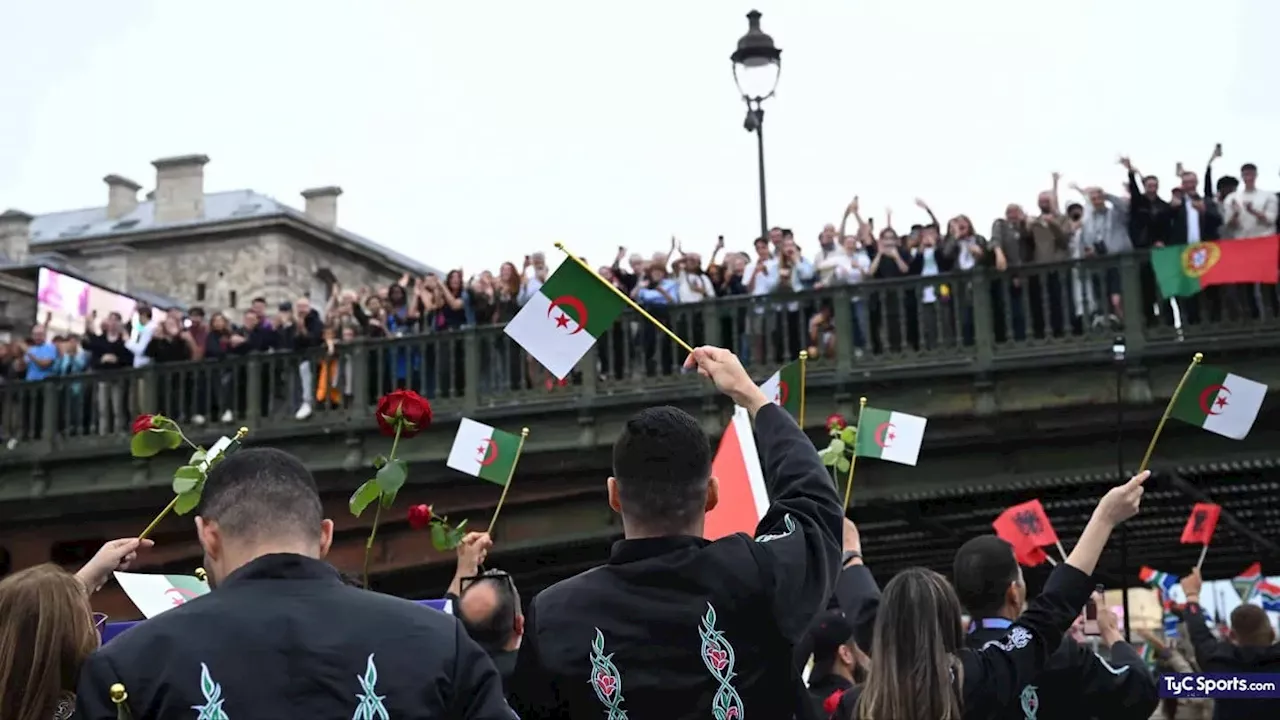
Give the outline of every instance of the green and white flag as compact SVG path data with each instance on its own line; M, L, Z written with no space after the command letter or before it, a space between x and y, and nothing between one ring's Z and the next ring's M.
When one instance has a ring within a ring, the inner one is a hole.
M521 436L498 430L488 425L464 418L461 422L447 461L447 466L463 473L505 486L518 459Z
M124 592L147 619L151 618L209 592L210 588L206 583L193 576L115 572L114 576Z
M803 392L803 384L802 367L798 360L782 367L760 386L766 398L781 406L794 416L798 416Z
M1174 403L1171 415L1177 419L1227 437L1239 440L1246 437L1258 415L1267 389L1265 385L1215 367L1196 365L1191 371L1186 382Z
M870 457L915 466L917 462L927 421L925 418L888 410L864 407L861 412L855 446L857 456Z
M505 327L505 333L560 380L567 377L600 336L608 330L627 305L604 281L570 258L565 260Z

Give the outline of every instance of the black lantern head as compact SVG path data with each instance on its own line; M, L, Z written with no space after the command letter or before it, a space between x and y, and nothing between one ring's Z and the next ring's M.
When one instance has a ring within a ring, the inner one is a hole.
M736 50L731 56L735 80L741 94L746 100L759 102L772 96L775 92L780 72L780 58L781 50L775 46L773 38L761 30L760 21L762 16L760 12L753 10L747 14L749 25L747 33L738 41Z

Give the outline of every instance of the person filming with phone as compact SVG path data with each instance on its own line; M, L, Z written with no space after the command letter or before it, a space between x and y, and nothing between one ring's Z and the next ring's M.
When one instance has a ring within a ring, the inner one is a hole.
M1002 720L1033 718L1037 720L1147 720L1159 704L1156 681L1135 649L1123 639L1115 614L1104 606L1102 594L1098 591L1083 611L1085 632L1096 631L1100 644L1110 648L1110 661L1104 659L1087 646L1067 634L1034 683L1023 688L1019 705L1012 706ZM1002 638L1026 605L1027 587L1010 544L994 535L983 535L964 543L954 558L953 583L958 596L972 619L972 627L967 629L967 645L975 649Z

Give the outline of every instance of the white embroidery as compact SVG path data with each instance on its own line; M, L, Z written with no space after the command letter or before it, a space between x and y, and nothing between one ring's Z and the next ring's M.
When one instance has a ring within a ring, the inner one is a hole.
M1101 663L1105 667L1107 671L1116 676L1121 675L1128 671L1131 668L1127 665L1124 665L1118 668L1114 667L1105 659L1097 653L1095 652L1095 656Z
M205 704L194 706L190 708L199 712L197 720L230 720L222 708L225 702L220 684L213 680L208 667L205 663L201 663L201 676L200 680L201 692L205 700Z
M796 525L791 515L789 513L784 516L784 525L786 529L783 533L765 534L756 538L755 541L761 543L768 542L789 536L794 533L796 529Z
M987 642L982 649L984 650L990 647L995 647L1008 652L1026 647L1030 642L1032 638L1032 634L1026 629L1020 626L1014 626L1004 638Z

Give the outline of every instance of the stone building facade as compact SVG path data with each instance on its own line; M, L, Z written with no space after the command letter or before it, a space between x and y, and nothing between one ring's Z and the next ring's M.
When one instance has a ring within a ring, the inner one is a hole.
M13 209L0 215L0 249L7 263L0 267L0 312L17 328L35 321L35 284L39 266L69 273L116 292L161 304L177 304L233 313L248 307L254 297L264 297L270 305L304 296L323 304L337 283L347 289L391 284L405 273L422 275L439 271L337 226L339 187L323 187L304 191L302 211L250 190L207 193L204 186L205 155L194 155L156 160L155 190L139 201L140 184L116 175L106 176L106 206L34 216Z

